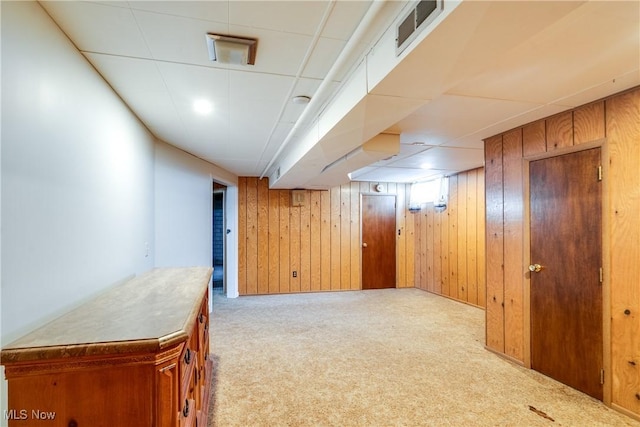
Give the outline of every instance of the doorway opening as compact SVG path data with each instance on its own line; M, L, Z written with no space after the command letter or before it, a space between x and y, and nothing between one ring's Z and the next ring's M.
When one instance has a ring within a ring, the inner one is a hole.
M212 264L214 268L212 282L214 292L218 292L222 293L226 292L225 279L225 252L226 242L225 204L226 186L215 182L213 184L213 209L212 257Z

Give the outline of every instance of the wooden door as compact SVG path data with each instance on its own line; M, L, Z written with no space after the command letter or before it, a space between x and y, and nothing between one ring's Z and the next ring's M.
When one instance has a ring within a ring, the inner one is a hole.
M600 149L596 148L571 154L530 162L531 256L531 270L538 263L541 267L540 272L531 271L531 358L532 368L602 401L601 371L603 367L602 290L600 279L600 269L602 265L601 194L601 183L598 177L598 168L600 164Z
M395 209L396 201L394 195L362 195L362 289L369 289L392 288L396 287L396 252L395 225L396 215Z

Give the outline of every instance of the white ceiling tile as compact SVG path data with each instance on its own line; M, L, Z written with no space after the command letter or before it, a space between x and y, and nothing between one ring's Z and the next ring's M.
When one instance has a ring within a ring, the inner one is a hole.
M195 66L175 63L159 62L158 67L168 90L175 101L191 104L195 99L204 98L213 102L213 103L226 101L229 96L229 71L224 69Z
M242 158L217 158L211 162L229 171L233 171L237 176L255 176L253 172L257 169L258 162L252 159L247 159L246 157Z
M303 77L310 78L321 79L325 77L345 46L346 42L340 40L324 38L320 38L315 47L313 53L303 71Z
M209 66L211 67L217 65L210 61L206 41L206 34L210 32L217 33L228 30L225 24L160 14L136 10L134 13L154 59L171 62Z
M239 99L267 100L279 106L286 101L285 96L291 90L295 80L293 77L274 74L259 73L247 71L229 70L230 95L232 98Z
M229 7L229 3L225 1L129 1L128 3L132 9L189 18L225 23L227 22Z
M99 54L85 53L86 57L104 78L109 81L111 86L140 118L151 128L156 123L164 123L176 114L176 110L156 65L153 61Z
M454 173L456 171L444 170L426 170L418 168L401 168L385 167L383 168L374 168L356 176L352 173L352 179L360 181L371 181L394 182L406 183L426 180L437 177Z
M482 166L484 162L484 149L470 149L443 147L435 147L410 157L393 162L390 166L395 167L432 169L467 170Z
M346 41L350 39L353 32L366 13L372 2L362 0L360 1L337 1L321 35L321 36Z
M232 25L229 30L231 34L250 37L258 40L255 66L251 67L251 71L256 71L268 73L295 76L306 53L312 40L311 36L261 29L256 29Z
M289 123L279 123L273 131L268 141L259 154L258 160L265 165L260 169L259 174L261 174L269 161L270 161L280 147L282 143L285 139L291 129L293 125Z
M151 54L130 9L97 3L81 2L41 2L40 4L64 31L81 51L104 53L143 58L150 58Z
M233 1L229 3L229 24L289 33L312 35L316 32L329 3L328 1Z

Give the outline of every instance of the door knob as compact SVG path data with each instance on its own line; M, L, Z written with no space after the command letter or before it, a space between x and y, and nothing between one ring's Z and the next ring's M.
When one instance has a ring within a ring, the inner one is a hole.
M367 248L368 247L367 243L365 243L363 242L362 246L363 248Z
M530 272L539 272L541 271L543 267L539 264L532 264L528 266Z

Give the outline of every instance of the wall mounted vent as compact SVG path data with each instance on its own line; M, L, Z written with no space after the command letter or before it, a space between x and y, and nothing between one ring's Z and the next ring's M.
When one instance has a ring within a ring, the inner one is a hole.
M396 55L400 55L404 50L417 36L418 30L422 30L435 20L435 19L442 11L444 7L444 0L422 0L414 4L410 10L403 18L397 26L396 37Z

